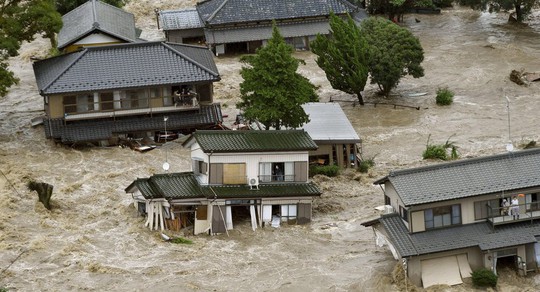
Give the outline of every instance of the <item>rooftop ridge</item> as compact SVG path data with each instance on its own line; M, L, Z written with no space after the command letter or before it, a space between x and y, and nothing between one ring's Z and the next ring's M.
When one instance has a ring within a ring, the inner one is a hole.
M170 45L170 43L163 42L163 45L177 54L188 60L202 69L207 72L218 77L219 77L219 72L214 72L205 66L196 61L192 58L177 50ZM205 47L190 45L188 45L184 47L200 48L204 48ZM182 44L176 44L174 45L178 45L182 46Z

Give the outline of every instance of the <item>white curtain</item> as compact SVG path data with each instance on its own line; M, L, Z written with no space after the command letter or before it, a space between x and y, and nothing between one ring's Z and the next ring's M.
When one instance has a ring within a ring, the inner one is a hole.
M285 181L294 181L294 162L285 162Z

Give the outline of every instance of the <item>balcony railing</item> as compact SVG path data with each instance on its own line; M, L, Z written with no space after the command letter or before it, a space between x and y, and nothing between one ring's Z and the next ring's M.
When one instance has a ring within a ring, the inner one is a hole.
M540 202L532 202L530 203L520 204L516 206L502 207L492 207L488 206L488 221L493 225L507 224L509 223L518 222L536 219L540 219Z
M195 94L185 94L187 95L145 98L133 99L114 100L83 103L67 103L63 105L64 116L65 120L74 120L98 118L118 117L122 116L138 114L144 114L163 113L181 110L195 109L199 107L199 104ZM161 104L162 106L152 108L152 104Z
M259 175L259 182L261 183L265 183L284 182L294 182L295 178L295 175Z

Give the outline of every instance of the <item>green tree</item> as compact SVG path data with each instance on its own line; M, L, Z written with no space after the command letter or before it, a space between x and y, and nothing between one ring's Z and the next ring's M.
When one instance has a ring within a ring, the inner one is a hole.
M60 14L56 12L53 0L0 0L0 96L5 96L12 85L17 84L18 80L13 73L8 69L7 58L17 56L22 42L27 41L29 42L33 40L36 34L43 34L44 37L49 38L54 49L56 43L55 38L55 34L61 29L62 23Z
M318 100L314 85L307 78L297 73L298 65L304 61L292 57L293 48L286 44L274 22L272 37L266 46L257 50L256 54L242 57L241 61L249 65L242 68L240 73L244 80L240 85L241 101L236 106L243 111L246 119L260 121L268 130L271 126L278 130L282 127L298 127L310 120L301 105L305 103Z
M420 63L424 60L423 49L418 39L408 30L395 24L388 20L378 17L371 17L361 22L361 29L366 38L369 45L369 69L371 84L377 84L381 93L388 97L391 90L396 87L403 76L410 75L416 78L424 76L424 70Z
M518 22L523 22L530 13L532 9L540 4L540 0L458 0L461 5L469 6L474 9L484 11L494 12L505 11L515 10L515 20Z
M330 18L330 36L317 35L316 40L312 42L311 47L312 52L318 56L316 62L321 69L325 71L326 76L333 88L347 93L356 95L360 104L363 105L364 101L361 93L364 89L368 76L368 44L365 38L362 34L359 28L350 16L345 20L331 13Z
M62 15L63 15L90 0L56 0L56 7L58 12ZM123 7L126 1L122 0L100 0L101 2L106 3L112 5L116 7Z

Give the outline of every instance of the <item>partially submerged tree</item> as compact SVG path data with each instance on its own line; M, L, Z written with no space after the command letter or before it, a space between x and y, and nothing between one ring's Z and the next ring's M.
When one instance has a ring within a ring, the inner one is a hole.
M364 89L368 76L368 45L358 26L350 16L345 21L331 12L330 19L330 38L319 34L314 42L312 42L311 47L312 52L318 56L316 61L319 67L326 72L326 76L333 88L343 91L347 93L356 95L360 104L363 105L364 101L361 93Z
M52 185L43 182L29 181L27 184L28 189L32 191L36 191L38 194L39 201L42 202L45 207L49 210L51 209L50 203L50 199L52 195L53 187Z
M361 22L361 30L367 39L370 51L368 64L371 83L377 84L382 94L388 96L391 90L397 86L401 78L408 75L418 78L424 76L424 71L421 63L424 58L423 49L418 39L407 29L399 26L388 20L378 17L371 17Z
M8 69L7 58L18 55L21 44L25 41L31 42L37 34L41 33L45 37L50 39L52 47L56 47L55 34L62 28L62 22L60 14L56 12L53 0L0 0L0 96L5 96L11 86L18 83L18 80L13 73Z
M483 11L494 12L515 10L515 21L519 22L523 22L530 13L533 8L540 5L540 0L458 0L461 5L469 6L474 9Z
M297 72L298 66L304 61L292 57L293 48L286 44L278 29L274 23L272 37L266 46L258 49L256 54L242 57L241 61L249 65L242 68L240 73L244 80L240 85L241 101L236 106L243 111L244 117L249 120L257 120L267 128L273 127L278 130L282 127L289 127L296 128L309 121L309 118L301 106L302 104L318 100L314 85L306 78Z

